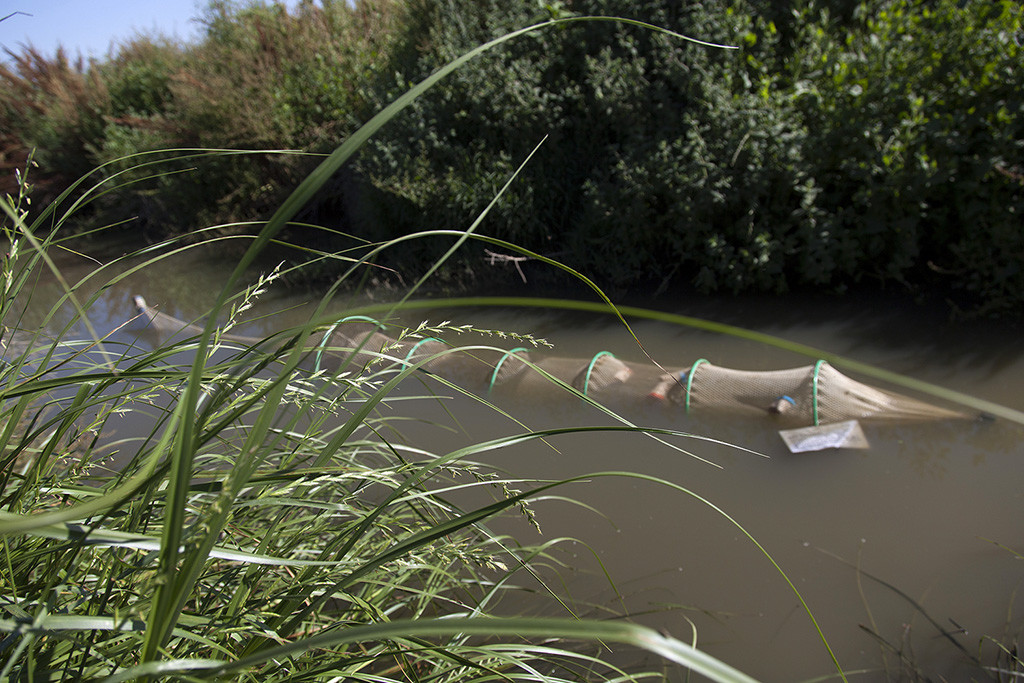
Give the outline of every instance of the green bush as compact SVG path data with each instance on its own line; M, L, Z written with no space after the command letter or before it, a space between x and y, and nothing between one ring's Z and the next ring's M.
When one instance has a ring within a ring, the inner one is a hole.
M923 5L901 1L861 5L854 16L856 25L843 35L806 35L794 58L794 97L812 135L814 173L823 189L820 203L830 236L855 236L862 273L882 279L910 279L919 283L941 282L973 297L965 301L986 311L1017 308L1024 282L1013 263L1024 244L1019 225L1024 193L1020 179L999 170L1020 169L1024 158L1024 98L1020 86L1022 24L1019 4L1007 2L940 2Z
M173 100L172 79L184 64L184 54L182 48L168 41L143 36L139 36L123 44L112 57L96 67L109 95L109 116L117 118L161 116L168 113Z
M332 149L366 117L368 84L384 60L399 11L395 0L350 5L346 2L302 3L294 11L278 5L211 2L203 18L206 33L196 45L179 45L158 37L140 36L125 42L104 61L72 64L61 51L52 59L32 50L13 56L12 65L0 67L0 125L8 133L0 138L7 181L33 148L47 171L37 190L44 199L46 187L65 188L96 167L107 163L99 173L109 178L135 166L138 161L124 157L169 148L285 149L320 153ZM115 206L101 200L94 205L100 213L79 212L78 222L113 221L136 215L135 226L152 234L187 232L201 223L264 219L314 164L300 155L270 155L201 160L189 174L171 173L132 185ZM145 171L134 169L132 178L119 175L117 182L137 181ZM177 171L192 167L181 163Z
M497 184L534 144L549 136L539 155L489 218L486 229L542 252L558 254L583 271L600 273L603 284L620 287L690 281L707 290L785 289L790 278L828 281L830 273L803 275L795 266L805 252L799 235L814 218L817 188L803 165L805 130L764 62L779 40L773 24L719 3L684 10L663 2L621 3L594 0L570 5L576 13L632 17L704 40L742 43L738 52L711 49L633 27L600 22L564 28L512 47L453 78L379 143L363 169L379 189L413 203L423 212L412 219L447 228L465 225L487 200L487 189ZM430 46L411 69L414 79L469 42L464 27L477 27L476 40L506 28L506 20L523 25L543 18L530 3L518 3L516 11L457 0L429 0L420 15L437 17ZM394 223L384 228L394 235L412 227Z
M401 198L404 208L386 224L359 225L370 234L397 235L422 225L464 227L533 144L549 136L542 151L488 219L486 230L546 253L557 253L610 286L694 285L703 290L779 290L809 286L839 289L866 281L954 287L974 294L982 310L1008 309L1018 301L1017 259L1021 190L1020 14L1012 3L834 3L837 13L818 3L790 3L789 8L718 2L684 10L670 3L585 0L565 4L575 13L631 16L701 39L736 44L738 51L709 50L629 27L599 23L567 27L509 47L452 78L393 127L362 168L386 203ZM497 32L545 18L531 2L502 5L454 0L419 0L405 49L395 50L396 87L423 76L444 60ZM786 19L781 31L769 17Z
M716 2L685 6L660 0L578 0L548 3L453 0L369 0L285 6L215 2L205 12L203 38L191 47L138 37L102 63L87 66L28 51L0 70L0 160L12 174L34 147L45 171L37 191L66 186L95 165L167 146L329 151L376 110L453 58L495 35L551 18L587 14L629 17L739 49L708 49L668 35L610 22L569 23L505 45L452 75L388 126L359 162L327 183L300 216L367 240L386 239L429 227L463 228L473 220L537 142L544 146L489 215L484 230L542 253L558 256L620 291L679 286L713 292L887 285L937 290L968 311L1005 314L1018 311L1022 286L1020 223L1024 170L1020 76L1021 15L1018 3L944 0L934 2L819 0ZM204 160L134 186L117 206L99 200L99 220L116 221L132 215L153 235L191 230L197 224L264 219L314 163L301 155L245 155ZM341 249L351 240L293 231L291 238L313 249ZM393 257L402 264L429 263L437 252L421 244ZM469 252L459 271L480 272L478 256ZM117 161L104 168L109 177L132 165Z
M83 60L72 61L62 48L51 58L30 47L19 53L8 52L9 61L0 63L0 173L0 190L11 195L16 194L15 171L23 167L30 153L35 150L34 158L45 170L36 180L37 202L48 202L74 181L93 170L88 150L98 144L104 130L108 99L104 85L95 72L87 69Z

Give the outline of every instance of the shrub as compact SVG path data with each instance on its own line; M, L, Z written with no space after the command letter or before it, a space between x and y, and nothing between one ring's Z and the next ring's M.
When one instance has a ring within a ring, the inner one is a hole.
M97 166L107 164L98 172L108 178L118 174L119 182L139 180L145 172L136 170L131 178L120 174L137 163L124 157L164 149L185 147L329 151L368 115L366 94L389 46L400 3L393 0L352 4L346 2L302 3L292 12L282 5L212 2L204 16L205 34L196 45L182 46L156 36L138 36L125 42L103 62L71 64L62 50L52 60L31 49L12 55L12 65L0 67L0 110L5 181L35 147L48 176L39 180L41 199L48 184L64 189ZM152 235L190 231L200 224L265 218L314 163L296 154L204 159L187 175L173 173L188 166L165 166L161 177L132 185L115 208L101 199L95 206L101 214L78 212L75 221L119 220L127 213L136 215L135 226Z
M811 199L818 190L802 165L804 131L764 63L779 39L773 25L723 3L684 9L663 2L621 3L594 0L569 4L574 13L632 17L704 40L742 43L741 51L709 50L663 34L601 22L567 27L505 51L458 75L396 127L375 149L364 169L377 187L416 206L431 225L460 226L484 203L484 195L532 145L549 136L539 155L489 218L488 230L540 251L562 255L582 270L598 273L606 285L626 287L646 283L695 282L706 289L786 288L803 245L792 237L814 213ZM524 24L545 18L529 3L518 3L510 10L455 0L421 1L419 15L436 17L427 49L413 65L398 64L403 76L422 73L469 42L466 31L479 40L513 22ZM398 234L410 226L393 224L384 229Z
M318 153L328 152L356 128L367 111L364 95L367 80L372 78L389 44L398 4L389 0L352 6L345 2L301 3L292 13L282 5L255 4L241 8L225 2L212 3L205 17L205 38L189 52L184 66L171 80L176 120L181 132L181 143L187 146L247 149L287 149ZM241 156L226 168L214 168L205 182L233 188L229 194L223 188L215 204L207 204L207 219L221 221L265 218L313 165L314 161L295 155Z
M1012 314L1021 299L1020 222L1024 169L1019 78L1021 16L1016 2L796 0L780 3L719 1L687 6L656 0L578 0L548 3L453 0L385 0L284 6L214 2L205 15L205 37L194 46L178 46L150 37L128 42L103 65L72 65L61 52L52 60L29 50L0 71L1 160L12 172L34 147L46 172L38 192L67 185L96 164L167 146L299 150L314 154L329 151L375 110L452 58L502 32L572 13L627 16L739 49L711 51L660 33L608 22L573 23L506 45L453 75L389 126L361 161L327 183L300 216L370 240L386 239L428 227L465 228L538 141L544 147L490 213L486 230L541 253L560 256L619 290L677 286L729 291L828 288L894 283L917 290L935 287L969 311ZM194 161L194 172L153 177L104 209L129 209L150 233L188 231L199 223L263 220L314 163L301 155L247 154ZM349 240L293 231L290 237L315 250L347 248ZM393 256L394 263L429 263L435 252L416 246ZM457 272L479 272L477 256L469 252ZM108 176L126 170L127 163L106 166Z
M600 23L572 26L505 49L453 78L388 132L362 167L384 202L402 201L403 210L367 209L371 217L389 216L387 224L359 225L368 234L398 235L420 224L460 227L485 203L487 192L537 140L549 136L540 154L488 219L488 230L539 251L565 255L582 270L599 273L603 283L631 288L680 283L706 290L777 290L809 286L841 289L864 281L962 289L984 310L1009 309L1017 302L1021 165L1020 16L1013 3L789 3L788 10L743 3L702 4L699 10L661 2L618 3L607 0L578 0L548 10L635 17L702 39L737 44L738 51L698 49L662 35ZM420 0L404 49L395 50L396 87L421 76L466 45L505 29L545 18L531 2L502 6L458 0ZM786 18L782 31L769 18Z
M46 202L93 168L88 151L98 145L104 130L104 116L108 109L108 96L99 75L89 70L83 60L71 61L64 49L58 49L52 58L29 46L19 54L7 50L8 62L0 63L0 175L0 190L12 195L18 191L13 181L15 170L23 168L30 151L35 150L35 159L45 171L36 179L37 202Z
M1019 227L1024 188L1014 175L1024 164L1024 100L1019 87L1022 26L1018 4L1006 2L940 2L925 4L895 1L859 5L851 29L834 35L807 27L792 62L793 96L810 133L807 144L818 152L808 159L821 190L822 228L835 243L853 242L860 275L943 285L971 296L964 300L986 312L1017 307L1024 283L1014 263L1023 243Z

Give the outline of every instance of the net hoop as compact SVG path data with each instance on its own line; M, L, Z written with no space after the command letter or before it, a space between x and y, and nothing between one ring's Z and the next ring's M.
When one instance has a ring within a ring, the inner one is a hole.
M828 362L824 360L818 360L814 367L812 378L812 413L813 423L816 427L820 424L818 403L819 385L819 376L822 366Z
M693 379L697 369L700 365L709 363L708 359L701 358L694 362L690 369L687 373L685 391L685 411L688 415L690 411L690 403Z
M418 340L410 349L405 356L403 363L407 366L411 365L411 359L419 347L424 344L432 341L447 344L444 341L435 337L428 337Z
M336 322L327 329L323 337L317 347L317 351L315 357L314 372L319 372L321 368L322 355L334 333L341 324L348 322L360 321L373 323L380 330L384 330L385 326L377 320L366 316L355 315L343 318Z
M584 396L588 396L589 383L592 372L596 364L601 358L606 356L614 359L615 357L611 352L605 351L601 351L594 356L591 360L586 371L583 388L582 392Z
M492 391L503 363L511 356L519 352L526 352L529 350L524 347L516 347L504 353L496 364L490 377L487 392L489 396Z

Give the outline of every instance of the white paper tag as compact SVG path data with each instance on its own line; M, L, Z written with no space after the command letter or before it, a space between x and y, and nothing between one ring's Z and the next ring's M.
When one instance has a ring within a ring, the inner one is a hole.
M779 433L789 449L792 453L818 451L833 448L866 449L870 447L862 428L856 419L842 422L780 431Z

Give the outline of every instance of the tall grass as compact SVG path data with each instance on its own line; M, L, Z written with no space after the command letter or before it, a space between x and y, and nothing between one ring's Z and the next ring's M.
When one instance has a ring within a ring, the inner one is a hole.
M222 326L207 340L193 337L147 349L107 340L70 344L21 331L6 340L2 413L4 433L0 580L4 585L0 677L21 680L129 680L147 677L287 679L420 680L621 678L626 675L574 640L642 646L721 680L748 679L684 643L629 624L576 620L567 598L564 620L489 618L525 577L543 581L544 565L559 563L556 546L527 547L487 531L486 520L522 508L557 484L521 482L495 477L473 461L474 455L554 433L530 432L438 454L391 438L386 408L395 387L416 369L383 362L365 369L343 365L331 374L297 372L298 340L314 332L312 323L288 331L271 344L237 348L221 340ZM26 226L21 210L25 195L8 204L5 321L16 322L32 304L31 280L63 243L56 231L37 237L40 225ZM130 441L115 437L126 413L148 413L150 429ZM237 317L270 282L261 280L229 300ZM494 502L465 510L456 502L461 491L491 490ZM122 278L101 266L89 278L109 282ZM68 281L66 299L75 299L87 283ZM75 306L88 316L92 296Z
M563 23L556 20L505 36L466 55L420 84L349 139L304 181L260 232L225 283L201 334L152 348L101 338L89 325L89 309L100 293L83 297L87 282L65 282L51 254L67 247L60 229L72 211L117 187L118 173L93 186L72 188L28 221L29 177L18 176L18 194L2 201L5 237L3 322L17 329L32 305L31 286L41 269L50 270L66 293L47 313L40 330L67 304L75 313L54 341L26 330L6 333L0 404L3 451L0 479L0 579L3 605L0 678L20 680L104 680L232 678L254 680L640 680L657 672L623 672L600 655L615 643L645 649L716 680L746 681L748 677L686 643L629 623L582 620L563 597L563 619L495 618L495 610L527 576L555 597L558 592L544 581L544 566L559 564L555 545L525 546L489 531L485 523L498 515L528 510L531 499L567 482L525 482L499 477L473 462L476 455L571 430L528 431L439 454L395 439L385 411L399 385L418 369L385 355L365 368L346 363L330 372L303 370L312 337L331 323L325 315L333 289L314 309L309 320L262 343L239 347L226 342L218 318L230 311L229 327L269 283L266 279L239 290L238 284L260 254L307 200L373 132L444 75L483 51L521 34ZM147 429L131 439L117 436L127 414L145 414ZM145 266L146 262L116 276L103 265L84 279L104 287ZM464 490L490 490L494 502L463 509L458 499ZM92 338L80 344L67 343L67 331L81 322Z

